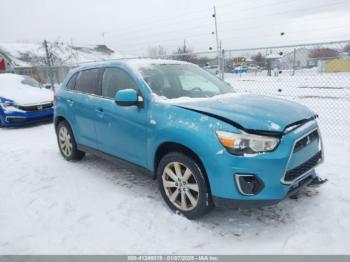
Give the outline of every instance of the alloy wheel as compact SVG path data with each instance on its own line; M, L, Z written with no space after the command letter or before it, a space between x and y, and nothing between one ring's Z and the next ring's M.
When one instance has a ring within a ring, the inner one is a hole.
M199 187L196 179L194 175L190 169L183 164L179 162L169 162L165 167L162 176L162 181L165 192L170 202L176 207L182 211L188 211L193 210L197 206L199 198Z
M71 136L68 130L65 126L63 126L59 129L59 133L58 140L59 138L59 143L62 153L67 157L69 157L72 153L73 147L72 143Z

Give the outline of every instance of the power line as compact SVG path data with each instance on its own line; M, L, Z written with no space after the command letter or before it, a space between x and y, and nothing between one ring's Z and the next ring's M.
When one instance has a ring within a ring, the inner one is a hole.
M269 17L282 14L288 14L300 11L312 10L320 8L328 7L333 6L344 4L349 4L350 2L347 0L345 1L337 2L329 4L321 5L314 6L309 8L302 8L280 12L271 13L263 15L256 15L248 17L244 17L243 19L245 20L250 19L254 19L264 17ZM233 21L221 21L221 24L230 23ZM237 19L241 19L243 18L239 18Z
M233 32L233 31L237 32L246 31L250 29L257 29L266 28L272 26L288 25L293 23L294 21L292 22L277 22L279 23L274 22L269 24L265 24L256 26L257 25L246 27L237 27L226 29L219 30L222 32ZM203 30L203 28L198 26L192 28L191 32L186 33L191 35L189 36L184 34L183 33L181 37L177 38L168 38L162 41L169 41L185 38L196 38L204 36L209 36L210 32L208 30L207 34L200 33L198 34L193 34L193 30L194 31L198 29ZM123 42L121 43L129 42L133 39L137 39L141 36L135 34L131 36L133 37L127 37L119 38L118 36L118 42ZM338 18L341 17L348 16L348 14L345 14L340 16L338 15L333 15L322 17L322 21L336 17ZM161 35L173 34L177 32L183 32L184 30L183 28L182 30L170 31L163 33L162 31ZM160 35L159 31L157 34L147 34L147 37L156 36ZM310 21L314 20L314 18L304 18L303 21ZM140 42L142 43L146 43L150 41L143 41L145 42ZM285 31L282 28L281 31Z
M269 17L275 15L293 13L291 12L300 11L311 10L311 9L327 7L346 3L350 3L347 1L340 1L342 2L338 2L330 4L323 5L319 5L315 7L306 8L290 10L285 11L281 12L276 12L272 14L268 14L261 16L257 16L245 17L244 20L250 19L254 19L262 17ZM118 37L118 39L127 39L129 38L124 35L128 35L128 34L120 34L117 32L109 34L109 38L114 39ZM197 26L189 26L191 27L186 26L185 30L192 30L190 31L197 30L202 30L202 26L195 25ZM172 34L178 32L183 32L184 30L185 29L177 29L179 30L174 30L165 32L161 32L162 35L167 34ZM132 31L129 31L129 35L135 36L135 32L140 32L144 33L145 30L136 30ZM231 23L236 21L234 18L233 20L227 21L228 20L220 21L220 24L226 24ZM212 27L212 23L207 23L203 25L205 26ZM149 36L156 35L160 34L160 32L155 32L155 34L146 34ZM152 28L154 29L149 29L148 32L151 30L160 30L157 28ZM225 31L230 31L228 30L222 30ZM116 35L117 33L118 35L117 37ZM234 31L236 30L231 30Z
M238 39L243 41L246 39L252 39L264 37L264 38L269 37L277 37L280 32L279 31L275 33L256 35L257 34L251 35L240 36L228 37L223 37L223 40L228 41L226 40ZM290 34L298 34L302 33L311 32L327 31L341 29L348 28L348 26L335 26L337 27L324 28L316 29L312 29L293 31L289 31L285 32L289 35ZM169 43L174 46L178 46L182 44L178 40L178 38L172 38L174 39L169 39L161 41L158 41L158 44L163 45L161 44ZM130 44L130 46L135 47L140 47L145 46L146 42L136 42L138 43ZM212 40L214 44L214 39L212 39ZM302 36L305 37L305 35Z
M206 8L204 9L208 12L188 12L181 14L180 14L173 18L160 19L152 21L153 22L147 22L140 24L136 24L134 25L138 28L135 30L127 30L115 32L114 31L113 29L109 30L104 30L104 32L108 32L110 36L111 35L116 35L114 34L122 35L129 34L135 32L143 31L146 29L139 29L139 27L143 27L147 25L155 25L159 26L159 22L163 21L167 22L171 22L170 25L178 25L179 21L174 22L177 18L182 17L188 18L192 20L193 20L193 14L202 14L206 16L201 18L196 18L196 21L201 20L207 20L209 21L209 15L211 14L210 9ZM268 7L274 5L274 6L287 3L288 4L299 0L280 0L272 3L246 8L235 10L235 13L237 13L259 8L264 7ZM219 16L224 18L225 13ZM149 30L153 30L158 28L156 27L155 28L147 29ZM210 25L212 23L208 22L206 25ZM231 12L230 14L226 14L228 15L232 15ZM101 34L96 32L95 34ZM185 22L185 24L188 23L189 22ZM187 15L191 15L192 16L187 16Z

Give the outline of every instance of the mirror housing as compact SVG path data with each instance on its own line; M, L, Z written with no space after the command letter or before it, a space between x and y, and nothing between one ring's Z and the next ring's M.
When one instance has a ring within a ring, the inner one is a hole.
M122 106L128 106L139 105L138 93L133 89L123 89L125 90L120 90L116 93L115 97L115 101L117 105Z

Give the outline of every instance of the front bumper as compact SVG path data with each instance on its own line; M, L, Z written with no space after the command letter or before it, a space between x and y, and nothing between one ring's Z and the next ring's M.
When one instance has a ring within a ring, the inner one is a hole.
M4 111L0 114L2 126L6 127L17 126L32 124L39 122L47 121L51 121L53 117L53 108L49 108L41 111L32 112L18 111Z
M285 199L298 193L300 190L309 185L317 178L316 174L314 170L312 170L309 174L296 184L294 186L290 188L286 195L281 199L259 200L241 200L235 199L237 200L223 198L219 197L213 197L213 201L215 206L217 207L224 208L249 208L265 206L269 206L277 204Z
M218 206L230 206L239 207L271 205L278 203L304 186L311 180L316 177L315 168L323 159L323 150L320 136L317 140L304 141L305 139L300 142L298 150L295 150L296 144L299 140L311 134L314 130L318 130L318 126L316 121L312 120L297 129L285 134L282 138L279 145L275 151L250 157L236 156L230 154L226 152L219 154L215 154L215 161L209 160L209 165L205 166L207 171L214 203ZM236 175L241 175L243 174L253 174L263 182L263 188L256 194L242 194L239 186L237 183ZM315 155L321 155L315 162Z

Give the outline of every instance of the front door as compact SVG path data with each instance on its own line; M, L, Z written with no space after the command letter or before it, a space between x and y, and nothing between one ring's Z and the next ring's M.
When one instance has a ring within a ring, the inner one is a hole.
M140 92L139 88L135 81L128 72L121 68L114 67L105 69L102 78L102 97L99 102L98 106L101 112L99 118L96 122L96 127L99 149L104 152L139 165L145 167L147 164L147 147L148 120L147 107L129 106L120 106L115 103L114 98L117 91L124 89L134 89Z

